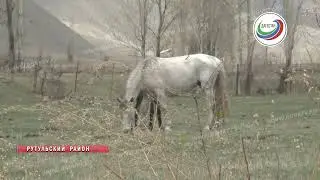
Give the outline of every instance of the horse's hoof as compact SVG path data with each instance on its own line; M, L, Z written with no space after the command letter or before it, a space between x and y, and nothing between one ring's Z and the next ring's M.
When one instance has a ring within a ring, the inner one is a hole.
M210 127L208 125L204 127L205 132L206 131L209 131L210 129Z
M131 130L131 128L124 128L123 131L123 133L128 134Z
M166 128L165 126L165 131L170 132L171 130L171 128L167 126Z
M219 129L223 127L224 122L222 121L217 121L214 125L215 130L216 129Z
M170 132L171 130L172 129L168 126L166 127L161 127L160 130L162 132Z

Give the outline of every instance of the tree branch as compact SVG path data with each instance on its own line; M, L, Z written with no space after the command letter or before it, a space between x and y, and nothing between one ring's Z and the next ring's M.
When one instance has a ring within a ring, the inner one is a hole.
M161 34L161 35L167 31L168 27L172 26L171 25L176 19L178 17L178 13L176 13L171 19L163 28Z
M148 24L147 27L151 32L155 37L156 35L156 34L153 30Z
M320 29L320 18L318 13L316 13L315 16L317 24L317 25Z

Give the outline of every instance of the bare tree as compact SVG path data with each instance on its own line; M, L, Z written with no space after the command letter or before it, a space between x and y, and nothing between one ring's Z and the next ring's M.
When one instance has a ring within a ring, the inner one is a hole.
M245 90L245 94L247 95L251 95L251 90L253 78L252 65L253 54L256 41L252 39L252 32L250 32L252 28L253 24L253 1L251 0L247 0L247 8L248 12L247 17L247 72Z
M7 20L7 27L9 36L9 66L11 73L11 77L13 78L14 71L15 59L15 42L14 38L13 21L13 13L14 5L13 0L6 0L6 4Z
M5 17L6 15L5 16L6 9L5 11L6 7L5 1L0 1L0 25L4 25L5 23ZM1 69L7 65L9 61L8 58L5 58L1 57L0 60L0 69Z
M204 47L202 48L204 52L205 53L216 56L218 55L218 39L220 32L221 26L221 22L219 22L217 17L218 11L218 3L212 0L205 0L202 2L203 16L204 28L205 30L203 38L203 45Z
M293 52L295 41L295 35L297 27L298 21L299 23L300 10L302 6L302 1L300 1L296 11L294 7L293 1L287 0L283 0L283 4L285 12L285 17L287 22L288 30L287 41L285 45L286 60L286 64L280 76L280 80L278 89L279 93L286 93L288 89L288 81L286 81L291 71L292 59Z
M238 29L236 29L240 27L235 24L237 23L232 23L236 26L232 29L234 29L233 36L233 40L234 42L232 48L232 57L234 61L235 63L236 61L236 73L237 71L236 78L236 85L235 89L236 95L239 95L240 88L238 87L240 87L240 83L238 82L240 82L239 73L238 74L239 70L239 58L238 54L239 55L237 50L238 48L236 47L240 44L239 39L241 35L242 34L238 34ZM233 20L236 22L236 19ZM241 23L240 21L239 25Z
M239 63L242 64L243 64L243 53L242 42L241 44L242 40L242 5L244 4L245 0L238 0L238 15L239 13L238 17L239 31L239 41L238 45L239 57ZM240 83L239 84L240 86Z
M140 46L141 46L140 48L142 57L145 58L146 52L146 47L147 29L147 24L149 11L148 8L148 1L146 0L138 0L139 16L139 39L141 43Z
M240 66L242 63L242 39L242 5L244 1L242 0L238 0L237 7L237 11L234 12L234 22L235 20L234 26L235 24L233 35L234 42L232 48L233 46L233 57L235 63L236 61L236 88L235 86L236 95L240 95L241 86L240 81Z
M120 6L121 10L121 16L114 17L116 20L115 24L119 27L113 27L113 33L112 31L113 36L125 46L135 50L144 58L148 49L147 45L148 27L148 21L152 8L152 3L148 0L135 0L131 1L127 0L119 0L118 2ZM122 31L125 29L130 29L126 32ZM139 16L135 16L136 13ZM124 19L119 19L119 17L122 18Z
M316 12L315 15L316 22L318 27L320 28L320 13ZM314 0L314 2L317 6L319 9L320 4L320 0Z
M161 47L161 40L164 34L172 24L178 16L179 13L173 12L170 13L170 9L174 9L173 6L173 0L156 0L152 1L155 3L157 9L158 15L158 24L156 32L151 30L153 29L151 27L150 29L153 33L156 39L155 48L156 48L155 53L156 57L160 57Z
M179 0L179 5L178 9L179 13L177 20L177 26L176 31L177 35L175 40L179 40L178 41L173 43L175 44L177 49L176 50L174 53L176 55L184 55L188 53L186 50L189 47L186 47L187 37L186 38L187 28L186 30L187 25L186 21L188 13L187 12L187 6L184 0Z
M225 4L218 1L212 0L201 0L197 1L190 1L187 14L189 14L187 27L192 27L193 32L188 34L189 37L194 36L194 38L190 40L190 46L193 46L193 52L195 51L194 48L197 48L197 52L205 53L211 55L218 56L219 38L220 40L224 32L223 33L222 29L226 28L223 22L226 18L233 16L232 11L230 12L229 6L225 12ZM233 19L229 18L228 21L233 21ZM195 42L193 39L197 42L195 47ZM229 23L232 25L235 23ZM226 44L225 41L222 43Z
M1 2L0 0L0 25L6 24L5 23L5 18L6 20L5 16L6 18L5 12L6 14L6 2L2 0Z
M18 1L17 6L19 6L15 9L17 9L18 20L17 31L17 60L18 72L21 72L22 55L22 51L23 35L23 0L16 0Z

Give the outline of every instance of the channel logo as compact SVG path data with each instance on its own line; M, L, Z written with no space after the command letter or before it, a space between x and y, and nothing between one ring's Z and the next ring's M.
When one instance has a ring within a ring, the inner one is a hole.
M267 12L262 14L255 20L255 21L253 25L253 31L255 39L262 45L268 47L275 46L281 43L285 38L287 34L287 26L286 22L283 17L276 13L272 12Z

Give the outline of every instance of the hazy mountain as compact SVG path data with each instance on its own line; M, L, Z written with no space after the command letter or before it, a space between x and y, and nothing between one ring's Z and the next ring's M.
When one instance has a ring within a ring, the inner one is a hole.
M126 55L134 52L119 45L122 44L112 36L110 30L115 24L114 18L118 17L121 21L121 9L117 0L28 0L24 0L24 45L23 49L25 54L30 55L38 54L39 47L43 47L44 51L49 55L66 56L68 42L74 37L75 52L80 57L86 57L90 58L94 56L99 57L99 53L106 54L110 56L116 56L120 60L125 59ZM300 52L306 47L310 47L308 51L313 51L317 52L318 44L310 40L319 39L319 28L316 23L314 14L309 12L315 9L315 5L312 0L304 0L301 19L301 26L299 26L299 31L297 45L295 52L299 54L296 59L304 57ZM274 11L283 15L282 0L260 0L255 2L255 17L266 11ZM5 26L0 26L0 54L7 54L7 30ZM270 48L270 53L277 55L283 56L283 49L279 48ZM257 57L265 52L263 47L257 47L256 51ZM130 25L121 27L124 32L130 32ZM301 38L303 34L310 34L308 42L305 38ZM245 3L243 6L243 13L247 9ZM246 18L246 14L242 14L244 22ZM120 54L124 57L119 57ZM273 8L270 7L274 4ZM299 2L297 0L292 1Z
M105 53L109 49L114 49L115 47L119 47L119 41L115 40L111 34L109 25L115 22L110 22L110 17L116 17L120 10L116 0L93 0L95 1L82 0L33 0L38 4L49 12L63 23L75 32L80 35L94 45L96 52L100 51Z
M82 57L90 57L90 55L86 53L89 49L93 49L95 47L86 40L66 26L58 19L54 16L49 13L40 6L31 0L24 0L24 18L23 29L24 33L23 38L23 52L25 56L32 56L37 55L42 46L44 54L61 57L66 56L67 49L68 43L73 37L74 43L75 54ZM5 55L8 51L8 42L7 28L4 26L0 26L0 53ZM15 15L14 20L15 24L17 19Z

